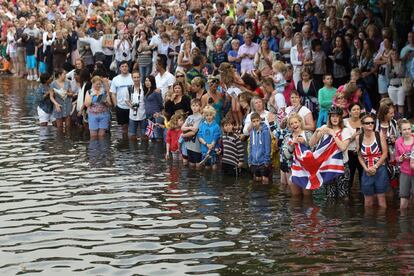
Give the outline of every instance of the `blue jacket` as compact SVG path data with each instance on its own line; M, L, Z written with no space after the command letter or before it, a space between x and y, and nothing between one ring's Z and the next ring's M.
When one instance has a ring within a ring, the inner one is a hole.
M268 127L262 122L258 131L253 128L250 132L249 152L249 156L248 161L249 165L265 165L270 164L271 160L270 158L271 152L271 136Z
M207 144L211 144L213 141L217 147L218 143L218 142L221 137L221 130L217 123L214 121L210 124L208 124L204 119L200 124L197 136L198 138L202 138ZM201 154L202 152L204 154L208 152L208 149L206 145L201 145Z

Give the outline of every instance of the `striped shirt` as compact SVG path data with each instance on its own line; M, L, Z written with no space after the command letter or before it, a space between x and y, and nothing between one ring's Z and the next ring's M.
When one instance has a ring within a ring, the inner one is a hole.
M244 151L242 143L239 138L239 137L232 133L228 134L224 134L222 137L223 147L223 155L222 162L233 166L238 166L238 162L239 163L243 162L244 158Z

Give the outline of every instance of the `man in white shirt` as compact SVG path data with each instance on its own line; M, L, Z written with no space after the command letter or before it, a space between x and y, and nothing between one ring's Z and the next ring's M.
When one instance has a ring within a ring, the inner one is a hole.
M89 44L92 53L94 57L95 62L100 61L104 62L105 58L103 52L103 45L102 40L103 42L103 36L99 37L99 33L95 32L92 37L86 37L84 32L82 31L78 31L79 37L79 41L82 42Z
M175 77L171 73L166 70L167 64L167 57L164 55L158 55L156 65L157 74L155 77L157 89L158 92L161 92L161 94L164 100L166 94L168 91L173 85L175 81Z
M128 130L129 116L130 109L128 103L126 102L130 100L129 97L128 87L133 85L133 81L130 73L129 72L129 67L127 61L121 61L119 67L120 74L114 78L111 83L110 89L112 101L116 107L116 115L118 124L122 126L123 134L127 134Z

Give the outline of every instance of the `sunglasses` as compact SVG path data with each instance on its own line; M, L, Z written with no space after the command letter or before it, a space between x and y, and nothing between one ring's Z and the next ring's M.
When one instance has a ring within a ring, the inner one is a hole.
M373 121L369 121L371 122L364 122L361 124L368 125L373 125L376 123Z
M344 97L337 97L337 101L338 100L344 99Z
M184 75L176 75L177 79L178 78L184 77Z

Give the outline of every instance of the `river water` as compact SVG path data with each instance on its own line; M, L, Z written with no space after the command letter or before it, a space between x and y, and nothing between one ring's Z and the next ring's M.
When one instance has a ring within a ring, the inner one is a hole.
M117 127L113 127L111 136L108 140L91 142L79 131L61 134L52 127L40 129L35 122L34 89L38 84L10 78L2 78L0 85L0 275L29 274L42 275L262 275L336 273L408 274L414 271L414 209L402 217L394 205L385 212L365 211L357 190L349 202L328 202L319 196L313 201L293 201L277 183L269 186L254 185L248 178L238 179L226 178L217 173L192 171L178 164L163 161L163 148L157 143L131 143L121 138Z

